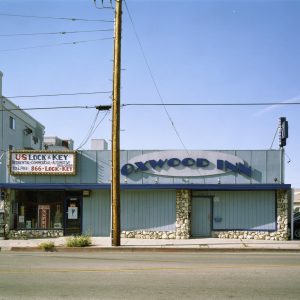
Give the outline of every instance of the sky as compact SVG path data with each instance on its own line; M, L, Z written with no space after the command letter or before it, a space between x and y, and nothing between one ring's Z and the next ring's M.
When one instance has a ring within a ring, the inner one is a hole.
M147 103L151 104L255 103L275 103L300 102L300 40L299 36L300 20L300 1L256 1L146 0L128 0L123 4L121 102L121 141L121 149L185 149L195 150L278 149L278 136L272 144L278 125L278 117L286 117L289 123L289 137L287 141L285 166L286 182L300 188L300 158L299 153L300 105L260 106L157 106L127 105ZM90 149L90 138L102 138L111 141L111 114L92 109L57 109L63 106L90 106L111 104L113 43L113 29L114 9L102 8L101 0L96 1L97 9L93 0L0 0L0 69L3 73L3 94L22 108L50 107L54 109L27 111L45 126L45 135L73 139L77 148ZM74 93L85 93L104 92L99 94L49 97L13 98L17 96ZM77 33L36 35L40 33L71 32ZM104 6L110 6L110 0L104 0ZM93 32L77 32L97 30Z

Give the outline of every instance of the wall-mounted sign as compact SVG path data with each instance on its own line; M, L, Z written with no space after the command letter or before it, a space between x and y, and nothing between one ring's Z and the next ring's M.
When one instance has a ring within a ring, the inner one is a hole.
M141 172L158 176L185 177L195 177L219 175L229 172L239 173L251 177L252 172L250 167L239 157L224 152L206 151L189 151L188 153L185 151L157 151L137 156L129 160L127 164L123 165L121 169L121 174L125 176L129 176L138 172Z
M71 207L68 207L68 219L78 219L78 207L73 206L69 206Z
M41 151L17 150L10 152L10 171L11 175L76 175L76 151Z

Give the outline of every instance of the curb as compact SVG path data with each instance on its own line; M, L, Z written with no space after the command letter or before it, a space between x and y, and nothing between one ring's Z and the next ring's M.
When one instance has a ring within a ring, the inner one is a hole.
M173 248L161 247L128 247L121 246L117 247L74 247L70 248L66 247L56 247L51 251L45 251L38 247L10 247L0 248L0 252L6 251L19 252L65 252L69 253L80 252L92 253L99 252L151 252L170 253L174 252L181 253L191 253L224 252L228 253L247 252L254 252L258 253L267 252L275 252L296 253L300 253L300 249L296 249L286 248L285 249L279 248L187 248L189 247L184 248L172 247Z

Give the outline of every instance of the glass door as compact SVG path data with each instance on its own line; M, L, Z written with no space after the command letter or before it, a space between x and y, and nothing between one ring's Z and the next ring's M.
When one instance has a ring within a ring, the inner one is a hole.
M81 234L81 220L82 222L81 214L82 198L77 196L78 197L67 197L66 201L65 210L65 235L76 235Z

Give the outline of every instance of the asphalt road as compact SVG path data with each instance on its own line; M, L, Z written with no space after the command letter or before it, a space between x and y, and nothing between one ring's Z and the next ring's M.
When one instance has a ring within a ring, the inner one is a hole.
M150 253L121 253L117 252L81 253L26 253L0 252L0 299L163 299L300 299L300 254L296 253Z

